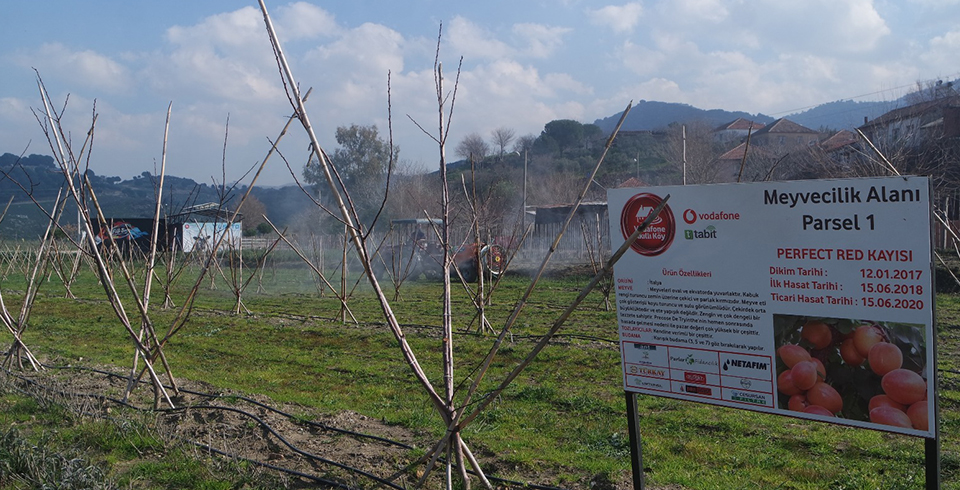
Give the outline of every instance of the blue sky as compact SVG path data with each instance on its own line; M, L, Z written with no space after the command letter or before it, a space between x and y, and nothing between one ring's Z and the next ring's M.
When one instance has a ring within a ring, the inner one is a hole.
M960 0L648 0L619 3L574 0L457 2L421 1L266 1L300 85L315 88L307 108L323 144L332 152L335 127L354 123L387 129L387 73L391 72L393 131L406 171L436 169L439 149L410 119L434 129L437 121L432 69L439 26L444 23L440 54L449 90L461 55L463 65L447 153L470 132L487 137L496 128L511 128L519 135L539 133L547 121L564 118L590 122L622 110L630 100L656 100L778 116L834 100L894 100L922 81L960 77ZM76 141L88 131L94 100L98 116L91 168L98 174L128 178L156 168L161 156L163 126L168 104L173 103L167 172L207 183L236 179L262 159L291 110L283 92L256 1L13 0L5 4L5 28L0 34L0 152L52 153L30 109L40 107L33 68L37 68L58 107L70 96L64 121ZM306 140L299 128L286 137L281 148L296 173L308 157ZM261 183L274 186L293 181L283 161L273 160ZM223 149L228 117L227 150Z

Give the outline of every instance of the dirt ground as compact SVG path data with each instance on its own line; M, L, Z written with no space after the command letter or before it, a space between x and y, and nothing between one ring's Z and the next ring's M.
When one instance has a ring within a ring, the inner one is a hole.
M354 487L369 488L375 482L359 472L339 467L338 463L385 479L411 463L411 447L424 448L431 442L423 435L353 412L342 412L334 416L324 416L298 405L276 403L264 396L224 392L206 384L187 380L178 380L179 396L169 392L175 409L165 402L154 412L154 392L150 384L139 384L125 403L143 410L127 410L119 402L127 388L126 378L94 371L70 368L47 370L40 373L24 373L17 384L79 411L105 417L147 417L168 439L202 444L225 454L257 461ZM289 476L289 488L316 488L317 481ZM398 485L410 484L408 475L394 481Z
M322 415L304 406L276 403L264 396L225 392L205 383L178 379L179 395L170 394L175 410L165 401L154 411L155 394L150 384L139 384L125 403L142 410L125 409L119 402L127 388L127 379L112 368L51 368L39 373L17 374L16 384L84 413L108 417L146 417L167 439L200 444L226 455L253 460L319 478L320 481L288 474L282 477L289 488L323 488L322 481L330 481L356 488L377 488L375 478L388 479L405 468L436 441L430 437L353 412L341 412L334 416ZM573 487L606 490L633 488L628 480L614 482L602 477ZM494 481L496 488L553 488L542 484L550 476L530 474L522 479L534 486L516 485L516 481ZM423 471L423 464L391 481L400 488L412 488L416 482L411 479ZM476 454L484 468L498 470L495 455ZM435 480L426 487L440 488ZM203 453L210 449L198 448ZM440 473L435 471L432 480Z

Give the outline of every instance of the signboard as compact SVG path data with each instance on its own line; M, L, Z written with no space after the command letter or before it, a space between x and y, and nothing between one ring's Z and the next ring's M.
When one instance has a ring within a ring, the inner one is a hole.
M671 195L666 207L615 266L615 278L624 385L627 391L833 422L931 438L935 437L934 348L934 308L928 179L919 177L886 178L617 189L608 192L612 236L629 237L666 195Z
M209 251L219 238L220 233L227 229L227 222L188 222L183 224L182 241L183 252L204 251ZM241 223L235 221L229 229L225 238L221 245L222 249L233 248L240 248L242 236Z

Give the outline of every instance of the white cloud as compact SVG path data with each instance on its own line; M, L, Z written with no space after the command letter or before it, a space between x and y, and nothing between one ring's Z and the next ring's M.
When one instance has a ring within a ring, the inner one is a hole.
M319 73L337 73L339 77L373 77L378 83L386 77L387 71L400 72L404 67L404 48L405 42L402 35L391 29L378 24L365 23L357 28L345 32L333 42L318 46L304 57L305 65L320 64L320 66L310 66L310 69Z
M848 28L839 33L844 44L854 51L871 49L876 46L879 40L891 32L885 21L877 11L870 0L861 0L847 3L846 8L840 8L840 18ZM838 7L844 2L827 1L827 5Z
M486 65L482 65L461 75L461 85L465 94L476 95L478 105L486 98L492 100L505 100L507 107L514 106L525 98L550 99L562 98L568 93L581 94L589 93L589 89L566 73L549 73L542 76L536 68L513 61L503 60ZM460 95L461 100L468 95Z
M637 75L642 76L648 76L657 73L663 65L667 59L667 54L627 40L617 51L617 55L622 61L624 68Z
M0 118L10 121L22 121L27 117L31 115L29 104L19 98L9 97L0 98Z
M282 33L281 41L288 39L312 38L324 36L334 36L340 34L342 29L336 22L335 17L325 10L314 5L304 2L296 2L296 3L279 7L275 21L278 32ZM263 28L261 19L261 30Z
M678 21L685 22L691 22L706 21L712 23L717 23L727 19L729 15L729 11L721 0L676 0L672 2L661 4L663 7L668 5L672 8L676 9L675 14Z
M762 32L762 36L770 46L782 51L800 51L860 53L869 51L877 47L882 39L892 32L873 4L873 0L851 0L839 2L834 0L810 0L802 2L784 2L780 0L757 0L738 6L742 9L731 14L731 20L750 18L750 25Z
M166 36L168 41L184 49L197 46L215 46L225 51L238 47L247 47L257 44L262 44L266 37L261 12L253 7L245 7L238 10L210 16L199 23L191 26L175 26L168 28Z
M632 2L620 6L612 5L606 6L596 10L590 10L587 13L593 23L611 29L617 33L630 33L638 23L643 12L643 8L640 2Z
M960 5L960 0L908 0L908 3L918 4L924 7L933 8L938 8L951 7L955 6Z
M513 33L523 41L526 46L523 50L523 53L529 56L537 58L544 58L550 56L559 47L563 44L563 37L572 30L568 28L558 27L552 27L539 24L524 23L514 25L513 29Z
M129 69L124 65L91 50L76 50L59 43L47 43L32 51L21 52L13 56L20 66L36 68L42 77L61 77L70 81L72 85L93 89L97 91L126 92L132 90L132 80Z
M282 97L272 52L264 28L261 13L252 7L246 7L235 11L211 16L192 26L174 26L168 29L166 35L171 51L153 56L143 74L144 80L160 93L174 98L185 93L238 101L249 101L278 100Z
M956 70L957 64L957 53L960 52L960 30L955 30L933 38L929 42L929 48L921 54L921 59L936 73L948 70L952 73Z
M480 27L462 16L457 16L451 21L449 29L444 28L444 40L448 42L454 52L469 60L491 60L507 58L513 58L514 50L505 43L496 38L494 34Z
M680 85L675 81L662 78L654 78L643 82L630 89L632 97L635 97L634 102L639 102L639 100L649 100L685 102L685 97L682 92Z

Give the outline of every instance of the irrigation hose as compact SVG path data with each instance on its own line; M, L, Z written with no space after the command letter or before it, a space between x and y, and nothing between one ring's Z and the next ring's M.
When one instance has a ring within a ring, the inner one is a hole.
M398 490L404 490L404 487L399 486L360 469L356 468L315 455L302 450L288 441L266 422L255 415L245 411L228 407L209 405L193 405L185 407L175 408L144 409L118 399L102 395L90 393L68 392L47 387L34 380L25 377L4 369L7 374L20 380L25 383L32 384L45 391L63 396L69 396L91 398L103 401L109 401L134 410L144 412L151 411L164 414L183 412L193 409L211 409L229 411L245 416L253 420L279 440L292 451L310 460L331 465L365 477L382 484ZM188 442L200 446L206 446L205 444L185 438L182 439ZM316 479L321 477L310 477ZM30 394L22 391L25 394Z
M183 412L194 409L225 410L245 416L255 421L279 440L292 451L310 460L328 464L365 477L394 489L405 490L405 488L359 469L318 456L304 451L284 438L269 424L255 415L239 409L214 405L193 405L175 408L144 409L115 398L91 393L67 392L54 389L4 368L6 374L45 391L63 396L85 397L111 402L137 411L146 412L170 413ZM176 436L181 440L220 455L311 480L338 488L349 489L353 488L342 483L264 462L229 453L200 442ZM308 421L299 422L341 433L372 439L407 449L415 449L401 442ZM252 399L238 395L226 395L210 394L182 389L180 391L208 398L236 398L295 420L291 415ZM535 490L567 490L561 487L548 486L506 479L487 475L489 480L519 488L527 488ZM127 379L127 377L114 373L93 368L78 366L43 366L49 369L71 369L88 371L112 377ZM32 396L32 393L18 389L23 395ZM476 476L474 470L467 470L470 474Z
M180 388L181 392L203 397L214 399L231 398L241 400L277 414L297 423L357 437L374 440L406 449L411 450L415 448L404 443L373 435L340 428L312 421L299 419L288 413L257 401L242 395L228 395L208 393L201 392ZM98 369L78 366L44 366L45 368L54 369L72 369L89 371L121 379L129 379L128 376L118 374ZM150 384L143 380L137 380L141 384ZM173 389L168 386L163 386L168 389Z

